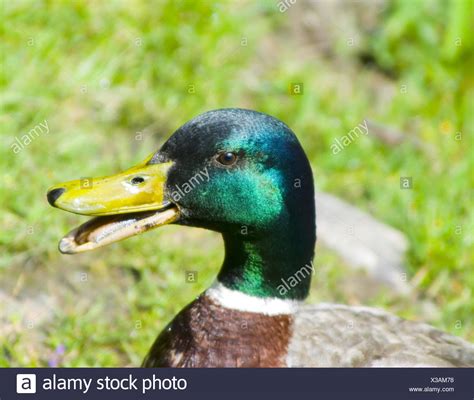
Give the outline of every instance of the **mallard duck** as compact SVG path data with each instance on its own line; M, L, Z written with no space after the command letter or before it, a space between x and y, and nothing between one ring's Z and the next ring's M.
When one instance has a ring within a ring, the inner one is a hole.
M59 243L59 250L67 255L88 251L167 224L176 224L213 230L222 233L225 246L225 257L215 284L182 310L161 332L142 363L146 367L309 367L419 366L474 366L474 345L422 323L407 321L377 309L330 304L304 305L310 289L316 234L313 178L310 164L296 136L288 126L274 117L254 111L241 109L221 109L204 113L183 125L158 150L137 166L116 175L89 180L77 180L59 184L49 189L47 199L52 206L75 213L95 217L67 234Z

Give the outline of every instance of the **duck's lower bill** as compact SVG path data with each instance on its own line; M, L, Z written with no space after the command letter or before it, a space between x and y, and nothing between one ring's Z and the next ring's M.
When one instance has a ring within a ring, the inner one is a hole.
M179 212L177 208L173 206L164 210L149 212L145 212L96 217L90 220L69 232L59 243L59 249L61 253L68 254L74 254L92 250L142 233L160 226L174 222L179 217Z

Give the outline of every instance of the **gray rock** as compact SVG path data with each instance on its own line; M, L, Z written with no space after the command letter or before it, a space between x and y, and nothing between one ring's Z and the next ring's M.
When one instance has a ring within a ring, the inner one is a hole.
M34 330L38 327L52 320L54 315L54 311L58 306L56 299L46 294L39 294L33 297L20 298L16 298L0 290L0 336L6 336L14 332L19 329L22 330L26 329L30 330ZM16 319L19 320L20 324L15 324L11 322Z
M404 256L408 246L408 242L405 236L399 231L377 220L365 212L328 193L318 192L316 196L317 220L317 231L318 239L326 246L334 251L350 266L356 268L362 268L375 280L388 285L398 293L405 294L411 290L407 280L407 276L404 266Z

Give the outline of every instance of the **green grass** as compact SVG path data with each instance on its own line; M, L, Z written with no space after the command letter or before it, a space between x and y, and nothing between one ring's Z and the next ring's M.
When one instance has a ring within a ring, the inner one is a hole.
M409 278L418 290L409 299L382 292L364 299L366 304L384 307L403 316L427 321L444 330L474 341L474 284L472 188L474 182L472 145L473 109L472 60L472 33L466 26L470 2L401 1L389 3L372 32L362 32L361 49L348 48L344 34L337 37L333 56L323 56L316 47L303 47L304 39L292 29L306 11L295 7L282 15L274 2L167 2L151 8L146 1L122 2L3 2L1 54L1 176L0 289L21 299L45 295L62 300L53 306L52 318L38 326L10 312L7 331L0 335L0 365L45 365L56 358L61 366L113 366L138 364L160 329L177 311L212 282L223 256L222 242L215 233L171 226L91 253L72 257L58 254L57 240L84 218L53 209L46 203L45 192L50 185L70 179L111 173L131 166L156 149L175 129L192 117L209 109L235 106L255 109L280 117L298 134L313 165L317 188L333 192L404 232L411 242L407 260ZM346 289L353 274L330 252L320 247L316 261L319 271L315 279L312 300L358 303L362 300ZM419 151L408 143L393 148L382 144L369 135L361 137L336 156L330 152L331 141L344 135L365 118L390 125L421 140L431 151ZM46 119L51 133L40 135L17 155L9 148L13 141ZM412 176L414 190L399 190L400 176ZM304 95L289 95L288 86L296 82L304 83ZM186 270L198 270L198 283L188 284L183 277ZM360 64L357 53L369 53L376 67ZM53 355L60 345L65 345L65 354Z

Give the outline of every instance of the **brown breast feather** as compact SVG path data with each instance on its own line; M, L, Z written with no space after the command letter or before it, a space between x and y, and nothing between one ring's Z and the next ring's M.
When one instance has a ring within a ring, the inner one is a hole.
M288 315L269 316L257 313L240 311L222 307L205 295L201 296L183 309L159 335L142 364L145 367L286 367L285 359L287 352L292 322L292 317Z

